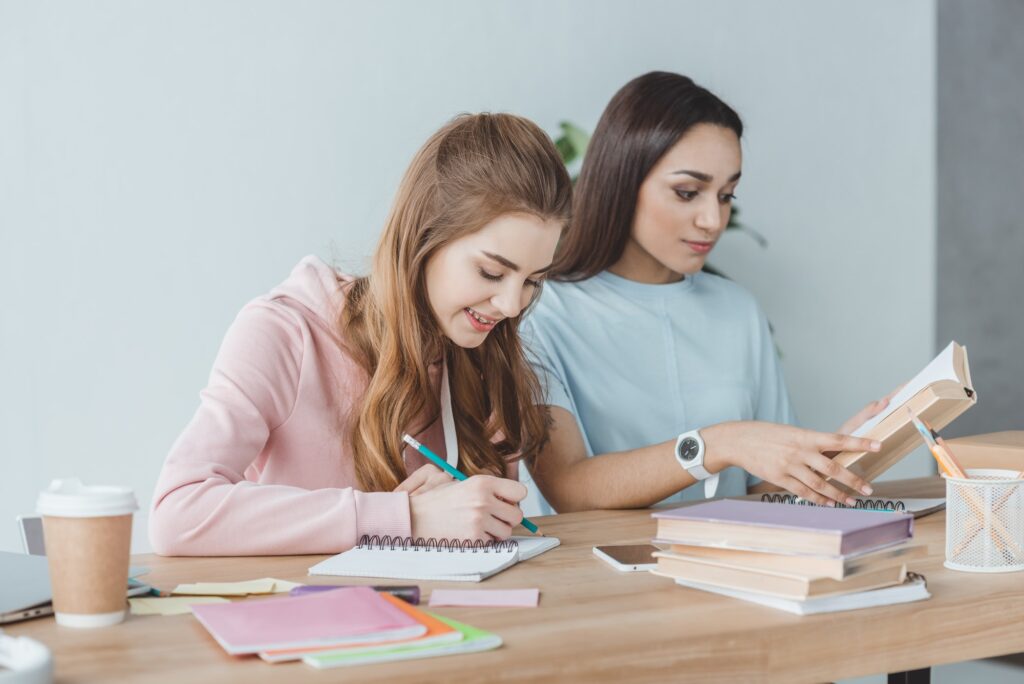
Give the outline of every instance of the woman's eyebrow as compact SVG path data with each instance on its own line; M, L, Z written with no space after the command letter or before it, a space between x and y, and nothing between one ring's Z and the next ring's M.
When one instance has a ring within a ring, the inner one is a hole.
M706 183L710 183L714 180L713 176L699 171L682 169L672 172L671 175L677 175L682 174L689 175L696 179ZM737 172L729 178L727 182L733 182L739 179L741 175L741 172Z
M518 272L521 270L519 266L513 262L502 256L485 251L480 252L488 258L489 258L508 268L514 272ZM550 270L553 264L549 264L549 265L532 273L531 275L540 274Z

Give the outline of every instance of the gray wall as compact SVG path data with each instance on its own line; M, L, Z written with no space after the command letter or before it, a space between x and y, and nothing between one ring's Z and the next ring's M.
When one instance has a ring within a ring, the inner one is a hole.
M939 0L937 9L938 67L937 104L937 205L938 209L936 337L939 348L952 338L968 347L972 378L979 392L979 404L944 431L952 436L1024 428L1024 206L1024 38L1024 2L1017 0Z
M92 481L131 485L146 508L164 455L193 412L224 331L242 304L278 283L304 254L315 253L359 271L376 240L398 180L416 147L447 118L461 111L514 110L553 132L562 118L592 128L612 93L629 79L653 68L688 73L733 104L746 121L744 178L738 191L744 219L771 240L766 250L739 234L725 238L712 261L756 294L775 324L791 394L804 425L832 430L856 409L916 372L934 353L934 1L759 0L618 2L614 0L371 2L184 0L172 2L0 0L0 463L0 549L17 548L13 515L33 510L36 492L53 477L76 473ZM893 472L910 475L931 471L928 456L917 453ZM137 521L136 551L146 549L144 511Z

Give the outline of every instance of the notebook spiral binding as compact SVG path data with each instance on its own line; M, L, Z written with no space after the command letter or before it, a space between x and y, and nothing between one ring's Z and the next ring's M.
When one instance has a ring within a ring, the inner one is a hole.
M854 506L850 506L836 502L835 508L850 508L883 511L905 512L907 509L904 501L887 499L858 499ZM816 504L791 494L764 494L760 497L762 502L771 503L781 503L808 506L818 506Z
M416 538L385 535L362 535L359 539L356 549L383 550L407 550L429 552L467 552L474 553L505 552L518 549L518 541L511 539L497 541L465 540L442 538L433 538L425 539L421 537Z

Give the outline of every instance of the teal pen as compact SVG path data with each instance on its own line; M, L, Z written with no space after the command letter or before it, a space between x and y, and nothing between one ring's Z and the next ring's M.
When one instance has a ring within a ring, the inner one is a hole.
M457 469L448 464L446 461L406 433L403 437L403 441L414 448L429 460L454 478L461 481L467 479L467 476ZM537 534L539 531L535 524L524 517L521 522L523 526L532 533Z

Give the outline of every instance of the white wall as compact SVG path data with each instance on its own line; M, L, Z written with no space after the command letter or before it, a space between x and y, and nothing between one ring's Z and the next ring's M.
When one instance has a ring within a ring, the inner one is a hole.
M743 218L772 241L764 251L739 234L726 238L712 262L757 293L776 327L792 394L805 425L832 428L862 404L916 371L933 354L934 152L934 10L932 1L616 2L607 1L374 3L310 2L40 2L0 0L0 456L0 550L17 548L13 515L33 510L35 493L53 477L75 472L93 481L132 485L146 507L164 454L193 411L222 334L240 305L282 279L302 255L314 252L357 270L365 263L404 165L424 138L450 116L461 111L506 110L529 116L553 133L562 118L592 128L610 95L631 77L655 68L686 72L736 106L747 123L745 178L739 190Z

